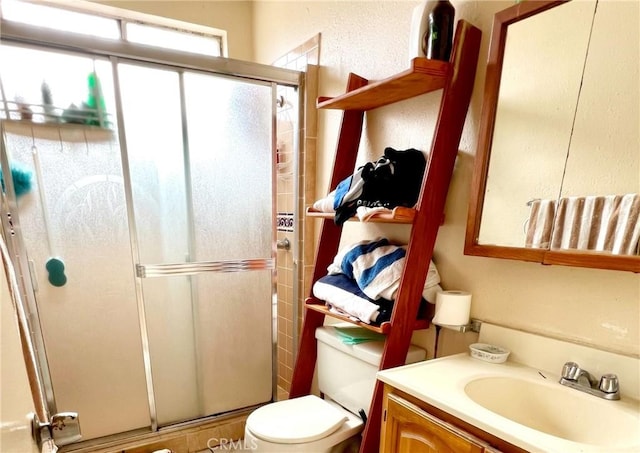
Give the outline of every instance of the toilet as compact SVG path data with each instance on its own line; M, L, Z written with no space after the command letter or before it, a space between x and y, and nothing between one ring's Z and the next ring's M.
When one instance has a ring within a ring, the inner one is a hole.
M364 424L359 411L368 412L383 351L383 342L366 342L354 345L344 344L334 326L324 326L316 329L317 349L317 371L318 387L325 399L310 395L271 403L261 407L250 414L246 422L244 442L245 449L258 452L299 453L309 452L318 453L342 453L357 445ZM406 364L424 360L427 354L424 350L412 345L407 355Z

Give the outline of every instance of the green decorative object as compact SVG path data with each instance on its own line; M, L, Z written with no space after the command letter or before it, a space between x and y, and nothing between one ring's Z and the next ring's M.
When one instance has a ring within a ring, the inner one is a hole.
M57 258L49 258L47 262L45 267L48 272L48 280L51 285L58 287L64 286L67 282L67 278L65 274L65 268L64 263L61 259Z
M106 107L103 95L100 81L96 72L92 71L87 77L88 89L88 95L85 104L86 108L88 111L88 116L85 120L85 124L95 126L108 127L106 119Z

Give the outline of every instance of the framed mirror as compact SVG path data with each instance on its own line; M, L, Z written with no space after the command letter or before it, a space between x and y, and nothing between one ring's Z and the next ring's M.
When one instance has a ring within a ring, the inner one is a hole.
M495 14L488 57L483 106L465 240L465 254L573 266L640 272L640 123L639 66L640 44L639 3L601 0L524 1Z

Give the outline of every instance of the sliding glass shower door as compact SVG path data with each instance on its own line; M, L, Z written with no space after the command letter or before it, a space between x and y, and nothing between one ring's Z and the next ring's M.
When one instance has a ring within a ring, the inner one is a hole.
M83 440L150 429L253 406L272 400L274 388L275 316L275 93L278 83L271 78L258 76L266 67L239 66L252 72L246 76L209 70L214 61L195 67L138 59L1 44L0 54L8 64L1 68L4 143L2 161L34 175L30 192L1 205L6 238L11 236L16 268L20 270L39 349L49 412L78 412ZM65 93L66 74L72 82L68 97L61 98L64 106L86 93L87 74L102 86L107 122L87 125L84 117L70 121L67 109L54 105L46 112L38 99L45 74L55 98ZM46 264L55 257L64 262L65 278L51 278ZM34 114L26 117L13 96L25 92L23 84L30 89L24 103ZM23 75L26 64L32 64L32 73Z
M158 423L164 424L249 406L270 400L272 392L272 340L271 323L273 284L273 150L272 85L240 79L131 64L118 64L120 94L128 160L141 282ZM140 83L152 79L154 84Z
M30 189L2 206L11 206L11 212L2 212L4 220L10 216L12 231L7 231L5 221L5 235L13 246L14 266L25 278L21 279L29 316L43 374L49 413L75 412L79 414L83 440L147 427L151 424L136 294L135 274L132 270L133 256L130 244L123 166L117 135L113 130L62 121L63 110L45 112L40 99L43 80L50 86L52 102L67 109L70 104L85 97L88 74L95 73L101 81L107 111L114 113L113 71L110 60L3 44L0 51L4 106L19 98L33 107L23 107L21 112L7 112L2 126L8 169L18 169L31 177ZM48 272L54 259L64 264L64 277Z

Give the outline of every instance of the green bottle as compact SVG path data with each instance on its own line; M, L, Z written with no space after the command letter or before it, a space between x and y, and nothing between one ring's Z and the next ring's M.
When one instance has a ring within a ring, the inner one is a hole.
M455 10L452 4L447 0L439 0L435 7L430 11L428 21L428 32L426 36L425 48L426 58L431 59L449 61L452 48Z
M89 73L87 80L88 84L88 94L85 107L87 108L89 114L85 122L85 124L104 127L109 127L106 118L106 107L101 87L100 81L95 71Z

